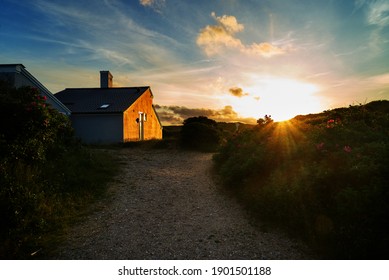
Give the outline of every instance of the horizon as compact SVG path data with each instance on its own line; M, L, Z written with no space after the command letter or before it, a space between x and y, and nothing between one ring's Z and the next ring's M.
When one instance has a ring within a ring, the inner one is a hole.
M104 1L98 4L94 1L60 1L37 0L26 4L13 0L4 0L0 14L0 62L6 64L22 63L26 69L54 94L66 88L99 87L99 70L109 70L113 75L114 86L129 87L144 85L150 86L155 96L154 102L164 125L180 125L185 118L202 115L223 122L253 123L267 114L278 122L298 116L351 105L368 103L374 100L389 100L389 0L333 1L329 0L303 1L248 1L244 3L232 0L218 1L138 0L129 2L122 0Z

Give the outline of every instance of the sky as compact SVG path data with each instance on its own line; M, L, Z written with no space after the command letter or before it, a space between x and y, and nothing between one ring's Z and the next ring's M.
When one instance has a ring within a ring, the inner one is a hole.
M236 121L252 123L267 114L277 121L289 119L300 114L316 113L339 107L362 104L375 100L389 99L389 0L171 0L0 0L0 64L20 63L53 93L69 88L86 87L99 87L99 70L109 70L113 75L114 86L150 86L154 96L154 102L163 124L181 124L184 119L195 116L206 116L219 121Z

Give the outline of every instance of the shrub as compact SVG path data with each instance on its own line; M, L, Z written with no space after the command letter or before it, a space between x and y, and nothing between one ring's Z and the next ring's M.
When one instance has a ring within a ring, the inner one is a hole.
M65 217L73 215L77 209L91 201L96 196L102 193L106 182L112 177L116 165L107 154L101 160L99 153L83 148L73 137L73 132L67 117L46 105L45 98L40 95L37 89L27 87L18 89L12 88L4 83L0 83L0 240L0 258L29 258L31 253L42 247L43 235L62 226Z
M208 152L216 150L218 146L220 141L220 137L216 121L200 116L186 119L183 124L181 132L181 145L183 148L196 150Z
M255 174L265 172L267 167L264 159L266 146L266 133L257 129L253 129L251 130L245 130L235 134L220 148L218 153L214 155L214 160L225 183L231 186L239 186L240 183L246 181Z
M41 96L36 88L25 87L19 89L15 89L2 82L0 96L0 137L2 146L0 152L3 159L6 158L8 161L21 160L28 163L37 162L44 162L48 156L54 156L62 151L61 150L73 140L72 129L68 118L50 107L46 105L45 97Z

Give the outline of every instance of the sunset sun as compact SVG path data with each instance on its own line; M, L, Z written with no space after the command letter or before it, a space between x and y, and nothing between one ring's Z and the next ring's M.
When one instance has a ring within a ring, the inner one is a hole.
M239 99L235 99L232 105L241 116L257 118L261 117L265 114L271 115L274 120L279 121L288 120L299 114L305 114L322 110L319 98L314 94L319 91L319 87L315 85L296 80L283 78L271 77L267 77L258 79L257 83L251 87L244 89L251 93Z

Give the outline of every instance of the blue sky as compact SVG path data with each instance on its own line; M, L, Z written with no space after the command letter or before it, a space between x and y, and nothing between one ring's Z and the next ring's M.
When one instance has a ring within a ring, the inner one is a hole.
M204 0L189 1L185 0L40 0L28 1L0 0L0 63L23 63L32 74L54 93L66 88L77 87L99 87L99 70L111 70L115 86L151 86L159 112L165 123L180 123L184 118L200 114L219 120L234 121L252 121L269 113L277 120L287 119L299 114L313 113L337 107L389 98L389 0Z

